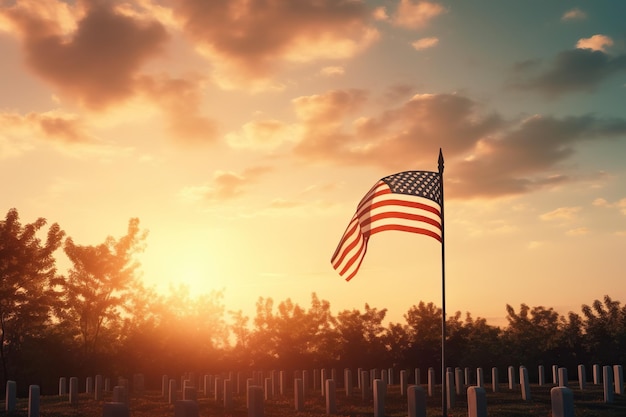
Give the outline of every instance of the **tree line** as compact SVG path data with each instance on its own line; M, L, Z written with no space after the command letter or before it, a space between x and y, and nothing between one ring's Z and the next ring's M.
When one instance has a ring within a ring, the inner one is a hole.
M136 254L144 250L147 232L141 229L138 218L130 218L126 234L120 238L108 237L99 245L78 245L55 223L45 230L46 220L42 218L23 225L16 209L11 209L0 223L0 358L2 381L16 380L21 390L33 383L40 385L44 393L55 393L59 376L128 375L139 372L157 381L161 374L178 375L191 371L215 373L232 370L289 370L323 368L439 368L441 359L441 309L431 302L420 302L407 310L401 323L385 322L387 309L369 306L332 313L330 303L312 293L309 307L303 307L288 299L275 303L273 299L260 297L256 304L256 314L252 319L239 311L226 310L221 290L193 297L186 286L172 287L167 294L158 294L139 280ZM578 364L624 364L626 357L626 306L606 296L581 307L581 312L561 315L551 308L521 304L518 310L506 305L506 327L492 326L483 318L457 312L446 319L446 365L454 367L503 367L525 365L532 374L541 363L547 367L556 364L574 370ZM72 264L66 274L60 274L56 268L55 252L61 248Z

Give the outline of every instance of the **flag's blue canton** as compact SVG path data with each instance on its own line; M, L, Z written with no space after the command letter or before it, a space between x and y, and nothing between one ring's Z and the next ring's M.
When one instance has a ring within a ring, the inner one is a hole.
M414 195L429 199L437 203L442 206L442 193L439 173L428 171L406 171L401 173L393 174L382 179L390 188L393 193Z

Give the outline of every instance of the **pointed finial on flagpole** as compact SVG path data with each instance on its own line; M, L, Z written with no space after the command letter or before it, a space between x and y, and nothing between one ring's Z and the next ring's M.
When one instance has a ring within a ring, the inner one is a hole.
M444 168L444 160L443 155L441 147L440 149L438 161L438 167L440 175L443 174Z

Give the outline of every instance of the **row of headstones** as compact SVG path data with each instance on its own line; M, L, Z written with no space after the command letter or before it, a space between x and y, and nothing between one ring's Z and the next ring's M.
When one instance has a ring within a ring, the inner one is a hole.
M120 378L119 385L114 387L112 398L113 407L118 408L122 405L128 410L130 398L129 391L128 380ZM67 385L67 378L61 377L59 380L59 396L69 395L69 404L77 404L79 396L78 377L71 377L69 380L69 392ZM95 393L95 400L103 400L103 391L109 391L110 381L97 374L95 381L95 385L89 376L86 380L86 393ZM29 389L28 408L27 413L28 417L39 417L40 413L40 387L37 385L30 385ZM17 386L16 382L11 380L6 382L5 411L8 413L15 411L17 402ZM142 374L138 374L134 376L134 383L133 385L135 392L140 393L144 392L144 378ZM106 412L107 408L111 408L109 404L105 403L105 416L111 415Z
M614 401L614 394L624 394L624 382L623 369L622 365L604 366L600 375L600 365L593 365L593 384L599 384L602 380L604 395L604 403L610 403ZM466 380L463 376L463 372L457 367L454 372L449 367L446 372L447 400L447 406L451 408L455 406L455 395L460 395L463 388L461 381ZM521 366L519 370L519 382L522 399L528 402L531 398L530 382L527 367ZM553 383L557 384L559 388L568 388L568 377L567 368L553 366ZM586 385L586 371L584 365L578 365L578 385L580 390L584 390ZM515 368L510 366L507 373L509 390L517 389ZM494 367L492 371L492 391L496 393L499 389L499 380L498 369ZM545 386L545 375L544 368L541 364L538 368L538 385ZM484 388L482 368L477 368L477 388ZM434 371L429 371L429 395L432 395L431 386L431 374L434 379Z
M198 391L204 393L207 398L213 392L215 401L224 400L227 407L232 402L230 398L235 388L238 395L242 392L243 373L231 373L226 377L207 375L197 380L193 374L181 378L181 391L177 390L177 381L164 375L162 381L162 394L171 403L177 400L176 392L183 392L183 399L189 396L196 398ZM605 376L602 378L599 365L593 365L593 384L599 384L603 379L605 387L605 402L613 402L613 393L623 394L624 386L622 365L617 365L604 369ZM264 387L264 399L270 399L279 393L285 395L287 375L284 371L271 371L270 375L264 378L262 372L254 372L252 378L246 379L246 386L254 385ZM447 368L446 384L450 392L447 398L454 404L454 394L461 395L466 387L470 385L470 370L457 368L452 373L452 368ZM359 389L366 384L366 389L361 390L364 399L368 398L369 388L367 380L381 379L385 385L393 385L393 369L364 371L359 367L357 385ZM329 379L338 380L334 368L329 375L326 369L313 371L313 389L319 389L324 396L325 386L319 382ZM530 383L527 370L523 365L520 369L519 381L523 400L531 400ZM553 384L564 387L568 386L567 368L552 367ZM347 396L351 396L353 392L352 372L347 368L344 373L344 390ZM294 379L302 379L304 394L310 389L307 384L310 380L309 371L296 371ZM517 388L516 368L510 366L507 373L509 389L513 390ZM428 395L432 396L435 383L435 372L433 368L428 368ZM586 383L586 373L584 365L578 365L579 389L584 390ZM405 395L409 381L407 371L403 370L400 374L401 395ZM496 393L499 389L498 369L494 367L492 371L492 390ZM476 370L476 387L484 387L484 379L482 367ZM538 367L538 385L546 385L544 365ZM414 375L415 385L420 385L420 370L416 367ZM195 380L200 388L196 390ZM225 396L226 391L232 393ZM185 390L190 393L185 395Z
M566 387L555 387L551 389L552 413L553 417L574 417L573 395L572 391ZM423 387L416 385L410 385L407 390L408 417L426 417L426 392ZM468 401L468 417L487 417L486 391L483 387L472 386L467 389ZM264 402L267 398L262 387L250 384L247 388L247 405L249 417L264 417ZM372 386L374 417L383 417L385 413L385 397L388 383L380 379L374 379ZM174 402L174 417L199 417L199 412L198 404L195 398L185 398ZM325 393L327 415L337 414L336 393L335 381L331 379L326 379L323 384ZM302 378L295 378L294 383L294 402L296 411L304 411L304 384ZM232 380L225 380L225 386L232 386ZM348 381L351 377L348 369L345 377ZM104 417L126 417L126 415L112 415ZM231 391L227 389L224 394L226 399ZM367 373L361 377L367 379ZM191 392L190 386L185 392ZM254 382L249 378L248 383Z
M286 372L271 371L270 377L264 378L262 372L257 371L246 382L247 387L254 386L261 386L264 399L271 399L279 389L282 396L285 390ZM232 408L232 400L234 375L231 371L227 379L211 375L204 375L204 392L208 397L210 388L214 387L215 400L223 399L225 408ZM603 372L605 402L613 402L613 393L622 394L624 389L622 365L616 365L612 368L605 366ZM469 385L470 375L469 367L463 371L459 368L454 369L448 368L446 375L448 391L448 406L454 406L454 394L460 395L464 387ZM366 372L359 368L358 373L358 386L361 390L364 399L369 398L370 390L367 381L380 378L382 385L393 385L393 369L379 371L375 369ZM118 386L114 387L112 404L105 404L105 408L128 408L130 399L128 380L120 378ZM102 400L102 391L110 391L110 380L97 375L94 382L89 376L86 380L85 393L95 393L95 400ZM336 372L333 368L329 376L327 369L313 370L313 381L314 389L321 389L321 394L325 395L325 385L319 381L336 380ZM197 399L197 391L192 381L196 378L192 375L182 377L183 401L193 401ZM295 380L302 380L302 395L295 383L296 405L304 402L304 394L307 390L307 381L311 381L307 370L295 372ZM170 403L176 402L176 381L163 376L163 396L166 392ZM530 400L528 373L524 367L520 367L520 383L523 399ZM553 381L563 387L567 386L567 369L553 366ZM70 378L69 403L78 402L78 378ZM353 385L350 369L344 371L344 388L347 395L352 395ZM140 393L144 391L144 379L142 374L136 374L133 379L133 391ZM434 368L428 368L428 395L432 396L435 377ZM400 371L401 394L404 396L407 391L408 381L407 371ZM515 369L508 367L509 389L516 389ZM584 365L579 365L578 369L580 390L585 386L585 372ZM492 388L494 392L498 390L498 368L492 368ZM59 395L67 395L67 379L63 377L59 379ZM478 368L476 375L477 388L482 388L484 384L482 368ZM598 384L600 380L599 365L593 365L593 384ZM539 365L539 385L545 385L544 367ZM38 410L38 386L32 386L37 393L33 397L33 409ZM237 393L240 393L242 373L237 373ZM420 384L420 371L417 367L414 374L416 384ZM7 408L16 401L11 401L11 396L7 395ZM7 383L7 393L10 389Z

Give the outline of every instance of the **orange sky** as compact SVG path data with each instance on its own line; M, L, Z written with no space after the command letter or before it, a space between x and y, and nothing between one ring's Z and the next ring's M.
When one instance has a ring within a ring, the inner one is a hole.
M140 257L144 282L166 292L172 283L186 283L195 293L224 289L226 308L253 315L257 297L289 298L307 307L312 292L330 301L334 311L371 306L389 309L388 319L399 322L409 307L422 301L441 304L440 246L433 238L394 232L374 236L359 275L347 284L332 269L329 260L362 195L381 177L404 170L436 170L439 148L445 155L447 311L467 311L502 325L506 304L553 307L563 314L607 295L626 303L624 250L626 246L626 34L622 28L626 4L608 1L584 2L502 1L498 2L313 0L264 2L241 0L218 1L190 0L70 1L0 0L0 190L5 211L17 207L23 223L42 217L57 223L79 244L99 244L108 235L123 236L130 217L138 217L149 234L146 250Z

